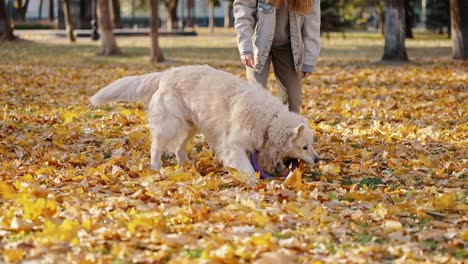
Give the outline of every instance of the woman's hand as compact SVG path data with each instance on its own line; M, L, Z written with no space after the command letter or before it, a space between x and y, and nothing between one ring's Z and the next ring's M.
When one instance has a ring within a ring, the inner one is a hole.
M302 72L301 75L302 78L306 78L311 74L307 72L306 72Z
M246 55L241 55L241 60L244 65L248 67L253 68L255 64L255 62L254 55L252 54L244 54Z

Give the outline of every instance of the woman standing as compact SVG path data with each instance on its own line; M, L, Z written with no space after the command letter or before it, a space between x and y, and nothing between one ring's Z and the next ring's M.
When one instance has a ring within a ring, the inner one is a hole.
M259 84L266 89L270 65L272 63L277 81L280 99L287 103L291 111L299 112L301 104L301 78L306 78L314 69L320 50L320 0L234 0L235 27L237 32L238 46L242 61L246 68L247 79L253 84Z

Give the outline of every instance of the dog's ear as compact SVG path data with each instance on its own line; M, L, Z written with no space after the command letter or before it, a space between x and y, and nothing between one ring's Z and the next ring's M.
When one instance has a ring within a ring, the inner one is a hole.
M306 127L302 124L301 124L296 127L292 129L291 130L291 137L293 140L298 138L302 136L304 132L305 128Z

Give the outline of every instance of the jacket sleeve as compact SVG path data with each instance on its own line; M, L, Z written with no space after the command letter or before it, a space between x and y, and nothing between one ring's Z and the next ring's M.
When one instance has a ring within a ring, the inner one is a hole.
M237 38L239 53L242 55L253 53L253 48L252 39L254 34L254 30L256 22L257 0L235 0L233 4L234 15L235 19L235 27L237 34Z
M320 0L314 0L314 5L310 12L306 13L304 17L304 22L302 30L302 33L304 45L304 59L303 64L308 66L310 71L316 66L316 62L320 52L320 25L321 21L320 6Z

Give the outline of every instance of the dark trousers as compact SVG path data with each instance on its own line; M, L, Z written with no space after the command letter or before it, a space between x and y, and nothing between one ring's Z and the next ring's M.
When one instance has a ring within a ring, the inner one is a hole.
M266 89L267 85L270 67L270 64L273 64L274 73L278 84L278 96L283 103L288 104L290 110L299 113L301 106L301 98L302 94L301 85L301 78L300 73L296 72L290 44L282 46L272 47L269 56L261 73L255 72L251 67L246 67L246 74L247 78L250 83L260 85Z

